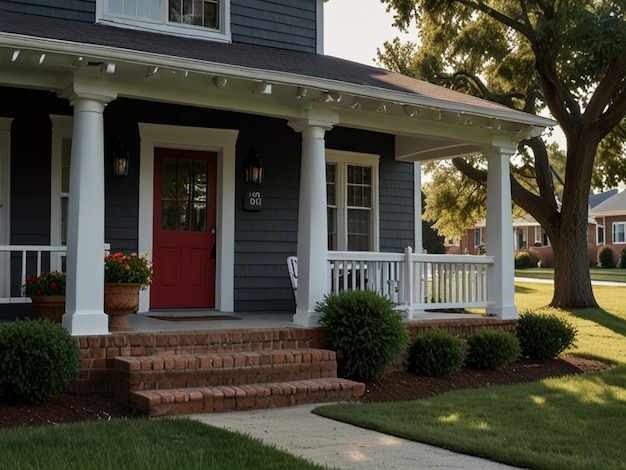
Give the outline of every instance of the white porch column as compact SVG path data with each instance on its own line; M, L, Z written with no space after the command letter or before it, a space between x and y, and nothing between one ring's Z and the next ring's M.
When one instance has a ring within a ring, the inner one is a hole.
M71 335L95 335L108 334L108 316L103 312L104 278L104 206L105 201L104 178L104 139L103 116L104 106L114 97L74 94L69 99L74 108L73 131L71 154L70 185L67 243L67 280L66 311L63 317L63 326L67 328Z
M312 125L307 121L290 122L290 126L302 134L302 147L300 185L297 252L298 262L298 285L296 303L296 312L293 318L294 324L305 326L317 326L319 315L315 311L316 303L322 301L328 289L327 276L327 217L326 196L325 143L324 138L326 130L330 129L330 125Z
M421 196L422 189L421 174L421 162L414 162L414 188L415 220L415 253L420 254L424 252L423 240L422 221L423 210Z
M488 298L496 303L487 309L487 314L494 314L503 319L518 319L518 312L514 300L514 266L512 224L511 187L510 182L509 161L516 149L502 146L487 156L488 162L487 201L486 236L486 246L487 254L495 257L495 261L488 284Z

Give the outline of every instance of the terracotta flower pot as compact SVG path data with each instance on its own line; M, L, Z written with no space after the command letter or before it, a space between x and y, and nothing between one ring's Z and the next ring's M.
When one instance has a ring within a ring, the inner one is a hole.
M41 296L35 296L31 297L32 305L39 318L48 319L56 323L62 323L62 317L65 312L65 295L43 295Z
M129 331L133 329L128 321L127 316L137 310L139 301L139 292L142 285L138 283L105 283L104 288L104 310L109 316L109 331Z

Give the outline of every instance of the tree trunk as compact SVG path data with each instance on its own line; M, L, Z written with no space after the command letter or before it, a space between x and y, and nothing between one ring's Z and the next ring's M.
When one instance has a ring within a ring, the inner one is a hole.
M568 149L565 184L560 215L553 223L549 233L553 250L555 271L554 278L554 293L550 306L557 308L599 308L593 293L589 269L590 263L588 251L588 203L593 162L599 139L588 132L583 139L578 135L568 140Z
M589 263L587 239L587 224L585 218L584 229L581 222L568 236L564 236L557 240L551 240L553 251L555 269L554 274L554 292L550 306L556 308L599 308L593 293L589 270Z

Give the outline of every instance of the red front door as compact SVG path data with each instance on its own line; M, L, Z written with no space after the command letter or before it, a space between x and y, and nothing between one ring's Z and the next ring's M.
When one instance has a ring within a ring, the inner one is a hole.
M216 172L217 154L210 152L155 148L153 238L153 260L154 264L153 283L150 290L150 308L207 308L215 306L215 274Z

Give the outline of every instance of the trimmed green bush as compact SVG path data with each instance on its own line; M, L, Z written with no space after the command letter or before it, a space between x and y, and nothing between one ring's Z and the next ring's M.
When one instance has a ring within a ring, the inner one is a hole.
M449 375L460 369L465 359L466 351L466 346L463 340L443 330L437 328L433 328L416 336L409 350L408 361L408 370L422 375L431 376L436 376Z
M577 331L572 324L552 314L539 314L528 311L521 314L517 326L517 337L519 341L522 355L528 357L536 359L554 359L566 349L574 345L576 339Z
M62 326L47 320L28 320L0 323L0 401L35 403L46 401L57 393L64 391L71 382L77 378L80 359L80 351L77 343Z
M520 355L520 347L518 339L513 335L501 329L488 329L476 332L469 337L467 342L468 352L467 363L469 367L476 369L484 369L495 370L517 361Z
M608 247L604 247L600 252L598 257L599 261L601 267L606 268L614 268L615 266L614 253L612 249Z
M395 304L389 299L369 290L349 290L326 296L322 302L316 305L316 310L321 313L320 325L328 330L328 341L331 348L337 351L339 371L339 375L366 381L380 380L386 373L389 366L400 362L409 337L408 331L402 322L401 314L394 309Z
M515 269L524 269L529 268L533 266L533 261L531 256L528 252L520 251L515 256Z
M621 268L626 268L626 248L624 248L620 253L620 257L618 266Z

